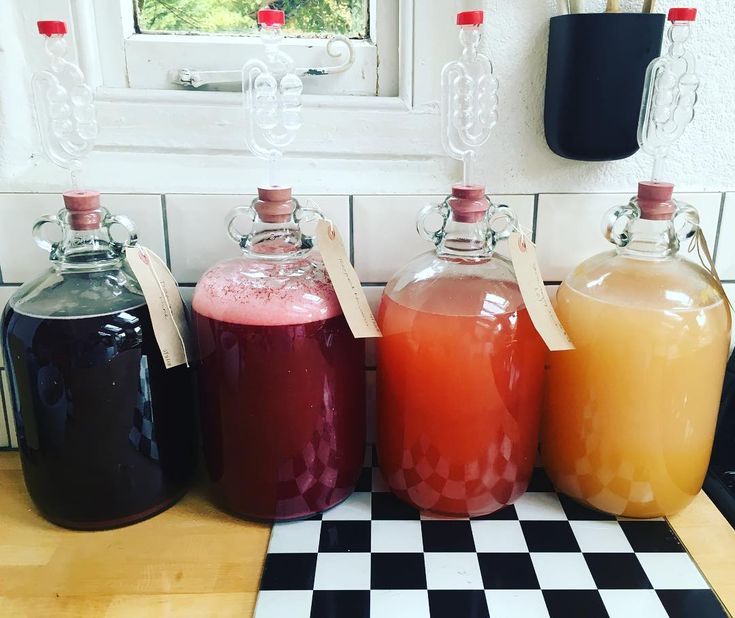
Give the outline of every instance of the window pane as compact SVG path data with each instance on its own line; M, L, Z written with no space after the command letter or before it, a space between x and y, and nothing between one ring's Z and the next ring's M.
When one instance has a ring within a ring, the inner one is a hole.
M280 0L268 3L257 0L134 0L137 4L137 23L139 32L155 32L253 34L257 31L257 10L266 6L286 11L286 34L292 36L318 36L342 34L355 38L368 38L368 0Z

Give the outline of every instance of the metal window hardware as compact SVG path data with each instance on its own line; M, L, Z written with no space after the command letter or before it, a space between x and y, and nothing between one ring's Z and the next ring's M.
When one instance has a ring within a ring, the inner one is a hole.
M295 68L294 72L300 76L323 76L341 73L347 71L355 62L355 53L352 41L343 35L335 35L328 40L325 48L328 55L333 58L343 59L340 64L330 66ZM242 70L195 70L187 68L182 68L175 71L172 80L172 84L195 89L212 84L242 84Z

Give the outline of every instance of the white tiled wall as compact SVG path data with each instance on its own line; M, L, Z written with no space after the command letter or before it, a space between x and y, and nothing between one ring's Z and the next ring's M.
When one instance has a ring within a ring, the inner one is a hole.
M235 206L248 205L253 196L176 194L172 195L103 195L103 204L116 214L125 214L136 222L141 242L169 260L173 272L182 284L182 296L190 303L194 284L207 267L224 258L238 255L237 245L228 238L224 225L225 215ZM302 199L302 205L317 204L338 226L349 250L354 251L354 262L372 308L376 311L385 282L412 257L433 247L420 239L415 230L416 212L425 205L439 203L445 196L386 196L356 195L352 196L316 196ZM602 215L610 206L625 204L631 195L627 194L555 194L495 196L493 202L507 204L515 210L522 226L535 233L542 270L551 294L570 269L588 256L612 248L602 237L600 229ZM32 224L39 215L58 211L63 206L60 195L42 194L0 194L0 309L20 283L46 267L47 258L30 237ZM729 295L735 304L735 193L701 193L676 196L698 207L710 247L717 250L717 265ZM367 341L368 408L371 420L374 414L375 363L375 341ZM0 414L0 447L16 444L11 419ZM7 375L0 360L1 394L8 398Z

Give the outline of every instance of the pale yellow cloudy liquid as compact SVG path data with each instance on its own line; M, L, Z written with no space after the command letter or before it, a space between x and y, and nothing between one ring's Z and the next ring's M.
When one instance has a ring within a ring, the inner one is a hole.
M551 354L542 435L542 458L550 476L559 490L602 511L633 517L650 517L673 513L686 506L700 490L709 461L729 344L730 319L722 298L704 279L702 269L676 260L639 269L634 261L615 257L616 268L604 269L601 259L580 267L571 280L586 280L588 285L562 284L555 300L559 317L576 346L576 350Z

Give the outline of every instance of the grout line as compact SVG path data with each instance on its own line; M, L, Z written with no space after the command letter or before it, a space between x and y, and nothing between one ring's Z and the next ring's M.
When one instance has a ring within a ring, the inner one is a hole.
M355 263L354 254L355 256L354 239L354 218L353 199L353 195L349 195L348 198L349 224L349 233L350 249L349 256L350 262L354 268Z
M539 197L540 194L534 194L533 218L532 225L532 242L536 243L537 228Z
M8 410L6 405L10 398L10 393L6 399L4 391L4 386L3 373L7 370L3 369L0 369L0 404L2 405L4 421L6 429L8 444L8 448L13 448L13 440L11 436L10 423L9 424L8 414L13 412ZM9 382L9 376L8 378L8 384Z
M715 244L712 255L713 261L716 265L717 255L719 247L720 236L722 223L724 215L724 209L727 195L724 191L721 195L721 200L718 221L716 229Z
M167 211L166 198L166 194L161 194L161 207L163 227L164 240L164 244L166 255L165 257L167 266L170 271L171 267L170 248L169 241L168 222Z

